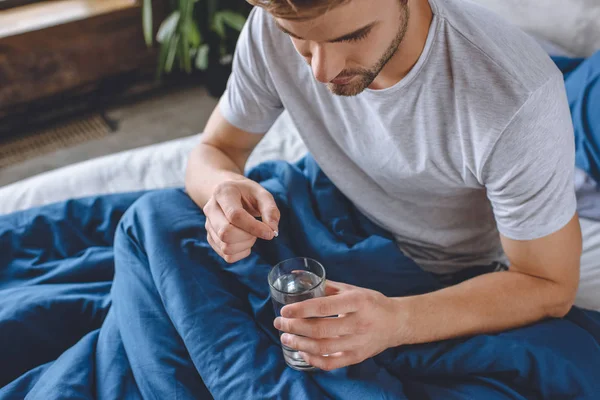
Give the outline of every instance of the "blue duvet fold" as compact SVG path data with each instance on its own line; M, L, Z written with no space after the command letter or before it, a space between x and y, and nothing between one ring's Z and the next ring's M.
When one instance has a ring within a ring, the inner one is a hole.
M274 196L282 212L279 238L271 242L258 241L252 256L235 264L224 263L206 244L203 213L181 189L103 196L66 202L0 217L0 399L136 399L141 398L174 399L502 399L598 398L600 391L600 314L575 308L564 319L551 320L495 335L484 335L417 346L405 346L391 349L358 365L330 372L302 373L286 367L272 322L274 318L266 277L272 264L293 256L313 257L324 264L331 279L377 290L389 296L403 296L441 289L438 281L401 253L391 236L371 223L334 187L310 156L295 165L279 162L266 163L254 169L249 176L264 185Z

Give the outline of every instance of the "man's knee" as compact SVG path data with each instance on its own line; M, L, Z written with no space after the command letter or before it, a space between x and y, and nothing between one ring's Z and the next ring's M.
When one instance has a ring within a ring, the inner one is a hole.
M173 212L179 210L183 210L189 207L193 203L187 194L181 189L165 189L159 190L151 191L141 196L130 208L133 213L139 213L162 214L166 212Z
M197 214L200 210L183 190L179 189L167 189L152 191L143 195L136 201L131 206L123 216L119 224L119 229L120 233L125 233L131 237L139 238L145 230L151 230L155 233L163 232L167 232L174 227L174 222L190 218L190 214Z

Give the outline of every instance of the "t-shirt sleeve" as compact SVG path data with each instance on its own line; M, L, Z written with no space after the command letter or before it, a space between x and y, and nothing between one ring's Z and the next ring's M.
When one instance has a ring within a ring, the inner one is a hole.
M558 231L570 221L576 212L576 200L574 182L575 148L573 128L563 78L558 73L533 93L510 122L492 149L483 168L482 178L492 205L499 232L512 240L534 240Z
M260 8L254 8L250 14L249 18L240 35L234 57L232 72L228 81L226 90L219 102L220 111L227 121L238 128L251 133L264 133L268 131L282 112L283 106L269 72L269 60L264 50L271 47L262 45L269 40L269 33L267 17Z

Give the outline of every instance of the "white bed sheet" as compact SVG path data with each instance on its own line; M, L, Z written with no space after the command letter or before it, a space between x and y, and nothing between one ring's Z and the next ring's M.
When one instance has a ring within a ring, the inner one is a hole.
M589 56L600 49L600 0L471 0L492 10L528 33L551 42L565 49L577 56Z
M199 134L189 137L102 157L38 175L16 183L0 188L0 215L60 201L71 198L102 194L117 193L183 186L184 176L188 155L198 140ZM306 148L288 115L285 112L257 147L248 160L247 169L267 160L281 159L293 162L302 157L306 152Z
M596 221L592 221L584 219L580 219L583 238L583 252L581 262L581 271L580 284L576 300L576 305L583 308L600 311L600 223Z

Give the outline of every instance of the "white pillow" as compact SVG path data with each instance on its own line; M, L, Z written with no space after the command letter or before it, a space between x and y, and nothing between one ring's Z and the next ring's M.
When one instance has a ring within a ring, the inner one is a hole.
M551 56L575 57L574 53L565 49L558 45L543 38L538 35L530 34L547 53Z
M492 10L527 32L558 45L576 56L589 56L600 49L600 0L470 0Z

